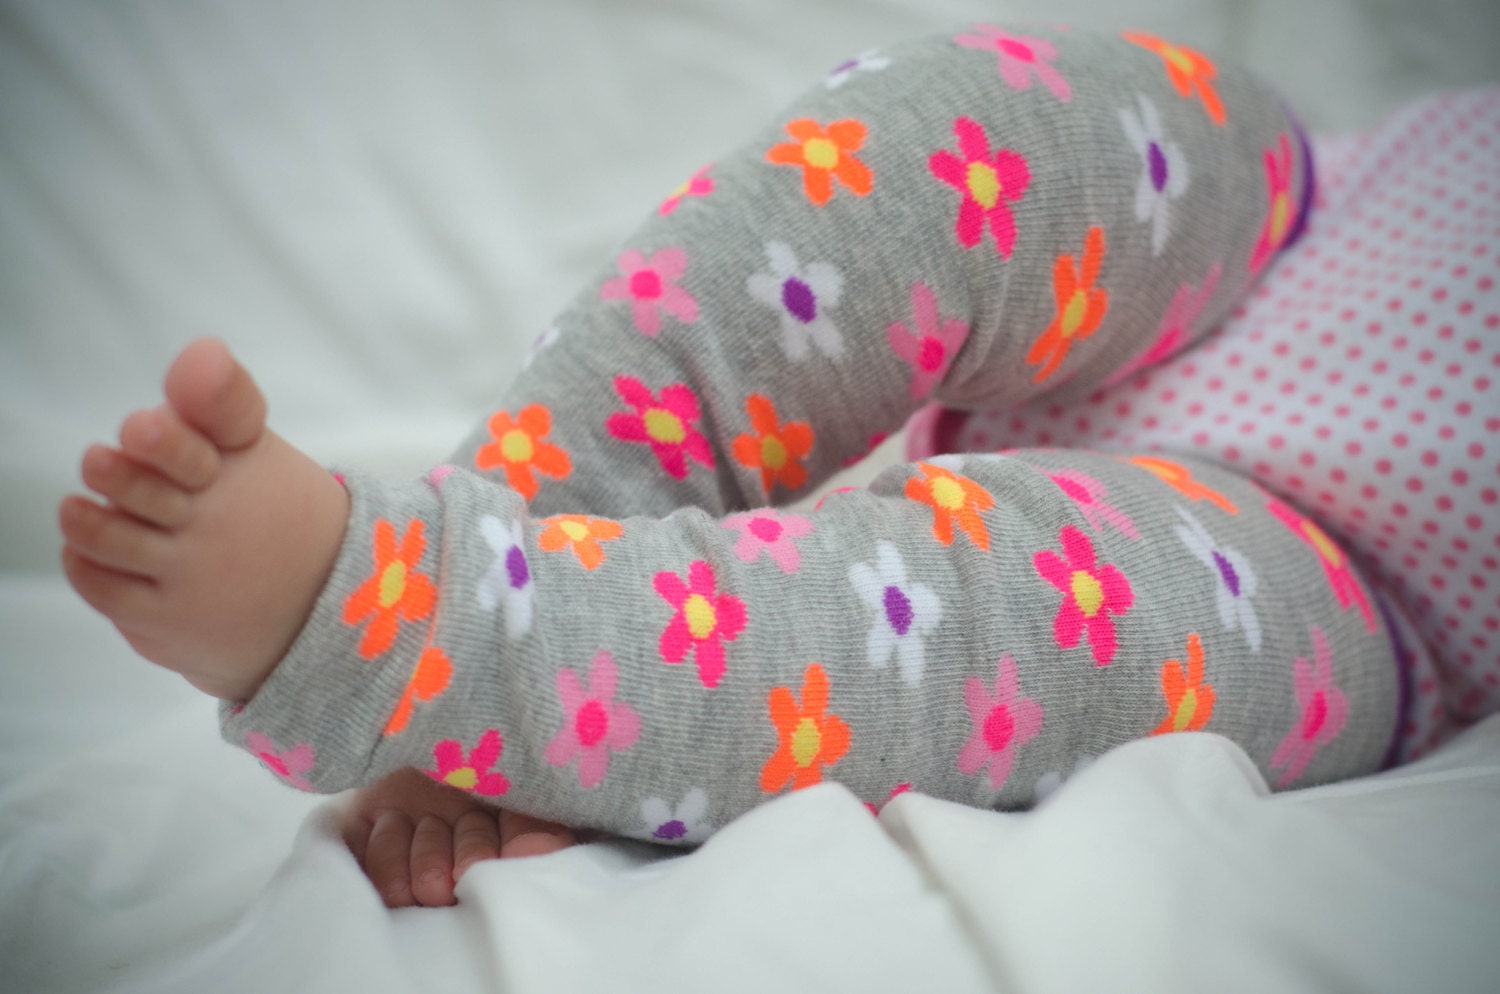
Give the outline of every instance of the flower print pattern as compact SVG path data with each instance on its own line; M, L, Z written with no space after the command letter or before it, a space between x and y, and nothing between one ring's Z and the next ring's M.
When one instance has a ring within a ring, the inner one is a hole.
M485 515L479 520L481 535L494 554L495 560L476 586L476 598L481 608L491 612L504 604L507 632L511 639L519 639L530 630L533 611L534 582L525 552L522 526L519 520L507 525L495 516Z
M522 369L529 369L539 355L548 349L560 338L561 330L555 325L550 325L534 338L523 360Z
M953 40L959 45L967 48L993 52L998 56L998 70L1001 77L1012 89L1020 91L1029 89L1034 79L1042 83L1059 101L1068 102L1071 98L1071 89L1066 79L1051 65L1057 57L1057 50L1050 42L1023 35L1009 33L991 24L976 24L973 29L977 33L957 35Z
M810 452L815 440L815 434L809 423L798 421L781 422L771 399L759 394L752 394L746 398L746 409L754 434L742 433L735 438L732 450L736 461L746 468L760 471L762 489L766 495L770 494L774 485L779 484L790 492L799 489L807 482L808 472L801 462Z
M911 328L900 322L892 323L887 330L887 342L896 355L912 366L913 372L909 395L914 399L922 399L928 396L936 384L941 381L969 334L969 325L962 318L944 318L940 315L936 295L923 281L917 281L911 287L910 300L913 318Z
M772 164L796 167L802 169L804 192L809 201L817 207L823 207L833 198L836 181L856 196L863 197L873 189L874 174L854 153L862 149L867 133L867 127L857 119L846 119L832 122L825 127L812 119L802 118L787 123L784 128L793 141L777 144L767 151L766 160Z
M463 744L460 740L446 739L438 742L432 750L436 769L422 771L437 782L468 792L494 798L507 793L511 785L509 779L493 769L503 749L503 738L499 730L491 728L483 732L473 747L466 752Z
M966 776L977 776L987 768L991 790L1000 791L1011 773L1016 752L1040 732L1044 719L1044 709L1032 699L1020 696L1018 667L1013 658L1008 653L1000 658L995 679L990 683L974 676L965 680L964 695L972 727L970 736L958 753L957 769Z
M1129 140L1142 159L1142 171L1136 190L1135 213L1137 220L1152 223L1152 246L1154 255L1161 255L1169 233L1170 202L1181 197L1188 189L1190 174L1187 160L1179 145L1165 137L1157 107L1141 93L1138 97L1139 115L1127 108L1119 110L1119 118Z
M882 71L890 66L890 60L879 54L877 50L871 49L841 63L833 68L825 78L825 86L830 90L840 88L857 73Z
M1164 361L1175 354L1192 340L1196 333L1195 325L1216 289L1222 273L1222 265L1216 263L1205 278L1201 288L1186 284L1181 285L1164 312L1157 329L1155 338L1146 350L1128 362L1105 380L1106 386L1120 382L1140 370Z
M585 570L595 570L605 561L606 555L601 543L618 539L623 533L623 527L618 521L575 514L561 514L544 519L540 522L542 529L537 538L538 547L547 553L570 549Z
M936 628L943 616L940 598L928 584L909 580L904 562L895 546L885 540L877 544L877 564L857 562L849 568L849 579L859 597L874 613L875 619L866 641L868 662L873 669L883 669L895 654L903 681L911 686L919 685L925 666L924 638Z
M1038 384L1053 375L1076 342L1088 337L1096 331L1108 311L1108 292L1096 284L1105 251L1105 239L1102 227L1092 227L1087 232L1081 260L1076 262L1071 254L1060 254L1054 262L1053 287L1056 309L1053 321L1031 346L1026 357L1027 364L1041 366L1032 379Z
M556 684L564 718L563 726L545 748L544 755L548 763L554 766L566 766L576 761L580 785L586 788L598 787L607 773L611 752L623 751L634 745L639 737L641 726L638 714L625 702L615 700L618 675L615 661L607 651L600 650L593 659L586 687L572 668L562 668L557 673Z
M1267 509L1315 552L1327 581L1341 609L1358 608L1368 632L1377 632L1377 623L1371 603L1354 571L1353 564L1345 553L1316 523L1275 498L1268 498Z
M662 388L659 396L655 395L636 377L621 375L614 378L613 385L620 398L633 409L633 413L613 412L606 420L606 429L611 436L624 442L648 444L665 472L677 480L685 479L690 471L689 461L694 461L710 469L714 468L714 455L711 445L696 426L701 416L699 399L687 384L675 383Z
M982 125L966 117L954 120L953 129L958 146L958 155L946 149L933 153L928 160L929 171L935 178L957 190L962 196L955 224L955 235L962 248L971 249L980 244L987 229L1001 257L1009 260L1017 234L1009 204L1022 198L1030 182L1030 168L1025 158L1007 148L991 152L989 139Z
M1137 31L1122 31L1121 36L1126 40L1156 53L1162 60L1169 79L1179 96L1189 100L1195 96L1200 100L1210 120L1216 125L1223 126L1226 122L1226 115L1221 101L1211 82L1217 76L1217 69L1213 62L1195 50L1171 43L1154 35Z
M1054 621L1054 638L1062 649L1072 649L1086 636L1096 667L1111 665L1117 648L1117 641L1113 616L1125 614L1133 604L1133 591L1125 575L1112 564L1099 562L1090 537L1068 524L1058 532L1063 556L1047 548L1034 554L1033 565L1040 576L1065 595Z
M315 767L315 748L309 743L301 743L284 750L279 749L273 739L259 732L252 731L247 733L244 740L245 746L264 766L289 785L305 792L313 792L314 788L303 775Z
M916 463L923 476L907 479L903 493L907 498L930 506L934 512L933 533L939 543L946 546L954 541L954 526L963 532L977 548L987 551L990 546L990 537L980 513L994 506L993 496L978 483L934 461Z
M560 480L570 475L572 470L571 461L565 450L545 439L551 430L551 412L542 404L531 404L521 409L514 418L506 411L497 412L490 418L487 427L492 439L479 447L475 456L476 467L482 471L502 469L508 485L528 501L534 498L539 490L537 474Z
M777 312L779 316L783 350L791 361L800 362L809 356L813 346L830 358L839 358L844 344L840 332L827 311L837 307L842 296L843 278L836 268L825 262L813 262L802 267L791 247L782 242L768 242L765 247L770 271L752 274L747 280L746 289L753 299Z
M813 521L805 516L782 512L773 508L762 508L747 512L740 512L729 515L721 521L722 527L739 532L740 536L732 550L745 563L753 563L765 553L784 573L796 573L800 565L800 552L794 540L808 535L813 529Z
M453 669L450 659L441 649L429 644L420 655L412 674L398 701L394 710L383 731L384 736L393 736L406 729L417 702L430 702L442 694L449 686Z
M851 729L838 715L828 713L831 685L824 668L819 663L810 663L804 671L800 699L786 686L773 687L768 696L769 717L778 737L778 748L762 767L760 789L765 793L776 793L790 785L792 790L799 790L821 782L824 767L835 765L849 750L852 739Z
M1238 514L1238 507L1225 496L1209 488L1193 478L1191 471L1181 464L1155 456L1132 456L1125 461L1151 473L1189 499L1196 502L1205 500L1229 514Z
M1175 510L1184 523L1173 530L1194 556L1210 570L1215 578L1217 611L1225 630L1241 629L1251 650L1258 653L1261 643L1261 630L1253 599L1258 589L1258 580L1247 559L1237 550L1219 545L1201 523L1185 509L1179 507Z
M685 198L703 198L713 192L715 186L713 178L708 175L712 167L711 163L701 168L668 195L659 206L659 214L663 216L672 214Z
M621 275L605 280L600 290L600 299L604 301L624 300L630 303L632 319L637 330L648 337L655 337L661 329L664 313L684 324L692 324L697 320L699 312L697 301L679 283L689 266L686 252L678 247L664 247L648 258L639 250L629 249L619 255L615 263Z
M649 837L655 841L687 845L700 843L713 833L713 825L706 819L710 804L708 794L700 788L690 788L675 807L663 799L654 796L641 803L641 817L649 832Z
M1263 156L1268 198L1267 215L1249 261L1249 272L1258 273L1285 243L1292 229L1295 212L1290 189L1293 170L1291 140L1285 132L1278 135L1277 149L1264 149Z
M1270 769L1283 771L1277 783L1278 789L1286 788L1301 776L1320 748L1329 743L1341 733L1348 714L1348 701L1343 691L1333 683L1331 651L1323 632L1316 627L1311 630L1314 649L1312 661L1299 657L1294 664L1293 677L1298 716L1271 758Z
M1215 701L1215 689L1204 680L1204 654L1200 637L1197 633L1190 633L1187 640L1185 664L1178 660L1168 660L1163 663L1160 673L1161 688L1167 703L1168 715L1153 731L1152 735L1202 730L1210 719Z
M1044 472L1074 503L1096 533L1101 532L1106 522L1128 538L1136 539L1140 537L1131 518L1107 501L1108 491L1104 484L1088 475L1072 468Z
M707 561L697 560L690 564L686 580L670 571L658 572L653 579L653 588L676 611L659 638L659 650L664 662L675 665L684 661L690 652L694 655L700 681L706 689L717 686L726 669L724 642L734 641L746 625L747 612L743 601L733 595L717 592L715 572Z
M413 622L427 618L432 611L436 600L436 587L428 577L416 570L425 551L424 524L420 519L412 519L398 541L393 523L377 518L373 531L374 570L370 576L345 599L341 618L344 623L353 627L369 621L357 649L362 659L371 660L387 651L394 643L402 621Z

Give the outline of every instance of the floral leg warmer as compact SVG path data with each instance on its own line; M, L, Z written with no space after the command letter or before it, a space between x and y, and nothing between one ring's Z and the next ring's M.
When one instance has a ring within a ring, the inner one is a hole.
M1121 369L1172 353L1215 325L1303 222L1312 183L1305 143L1275 94L1246 73L1148 35L1056 31L1041 39L982 25L872 53L839 69L741 150L705 168L669 198L551 330L529 365L453 461L410 485L347 474L352 519L331 579L295 645L253 700L224 710L223 733L300 788L335 792L408 766L522 812L638 837L692 842L774 794L835 779L875 806L906 787L981 807L1023 807L1059 772L1134 737L1206 728L1238 741L1276 788L1366 773L1386 761L1400 700L1392 646L1377 605L1345 556L1311 520L1249 480L1204 461L1045 449L941 458L890 468L867 490L838 492L804 515L767 506L800 496L932 397L955 408L1090 391Z

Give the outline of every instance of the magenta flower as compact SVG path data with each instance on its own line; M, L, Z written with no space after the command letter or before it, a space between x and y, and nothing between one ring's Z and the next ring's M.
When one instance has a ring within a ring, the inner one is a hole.
M577 772L581 786L591 788L601 783L607 772L610 751L622 751L634 745L640 734L640 717L627 703L614 701L617 681L616 663L607 651L600 650L593 659L586 689L572 668L562 668L557 672L557 688L564 716L563 726L545 748L545 758L550 765L565 766L577 760Z
M1130 518L1104 499L1109 493L1102 483L1078 470L1062 469L1045 474L1073 501L1095 532L1101 532L1106 522L1131 539L1139 539L1139 534Z
M1303 658L1297 658L1294 665L1294 690L1300 714L1272 757L1271 769L1284 768L1277 788L1285 788L1301 775L1318 750L1340 734L1347 716L1348 702L1342 690L1333 685L1331 652L1323 632L1315 627L1311 630L1314 646L1314 659L1312 663Z
M1293 230L1297 208L1291 196L1291 183L1293 168L1290 138L1285 132L1278 135L1277 149L1263 149L1263 160L1267 186L1267 214L1259 237L1249 260L1249 271L1256 274L1284 244Z
M1031 699L1019 696L1018 668L1012 657L1008 654L1001 656L992 688L975 676L965 681L965 695L973 732L958 754L956 767L966 776L978 775L987 765L991 788L998 792L1009 777L1016 752L1038 734L1043 724L1043 708Z
M1127 378L1140 370L1164 361L1176 353L1193 339L1197 331L1194 327L1207 304L1213 296L1222 273L1222 265L1216 263L1205 278L1200 289L1188 284L1180 286L1164 313L1158 326L1155 339L1147 349L1110 375L1104 385L1111 385Z
M705 437L694 427L701 416L698 398L685 383L668 384L657 397L637 378L621 375L615 378L614 387L622 400L634 409L634 413L615 412L608 417L605 426L612 437L627 442L648 444L666 472L677 480L685 479L690 471L689 460L694 460L711 469L714 465L713 451Z
M1009 259L1016 237L1015 225L1008 203L1020 200L1030 182L1029 166L1023 157L1007 148L991 153L985 129L974 120L964 117L954 120L953 129L958 143L959 155L945 149L929 156L929 169L934 177L958 190L962 196L955 227L957 240L965 249L979 245L987 227L1000 255Z
M315 749L310 743L302 743L283 751L278 749L274 741L262 733L251 731L245 735L245 747L267 768L288 784L302 791L313 792L314 788L301 774L311 771L315 764Z
M434 780L469 792L491 797L505 794L510 789L510 781L504 775L492 770L503 748L503 739L498 729L489 729L481 735L473 748L465 756L464 745L458 740L442 740L434 746L433 755L438 769L422 771Z
M888 344L897 355L912 366L911 396L915 399L925 398L946 372L969 333L969 326L961 318L941 318L935 293L924 282L918 281L912 284L910 297L913 316L912 329L899 322L890 324L887 331Z
M667 664L680 664L690 652L694 653L700 681L707 688L715 688L726 669L724 642L734 640L746 624L747 614L743 601L731 595L716 593L714 572L706 561L698 560L690 563L687 581L669 571L658 572L653 579L654 590L677 611L659 638L659 651Z
M1008 33L990 24L978 24L973 27L980 34L965 34L956 36L953 41L961 46L984 51L993 51L998 57L998 68L1001 78L1014 90L1026 90L1030 88L1034 76L1060 100L1066 102L1071 98L1070 86L1051 64L1057 57L1056 48L1049 42L1027 36Z
M794 539L805 536L813 530L812 519L800 515L785 513L772 508L763 508L752 511L732 514L723 519L722 526L741 533L734 547L735 554L746 563L754 562L764 553L786 573L796 573L800 564L800 554Z
M1111 615L1122 614L1133 604L1133 592L1125 575L1112 564L1098 564L1093 544L1087 535L1072 526L1062 526L1059 535L1066 559L1049 550L1038 551L1033 558L1033 566L1043 578L1065 595L1054 622L1054 636L1059 646L1065 649L1074 648L1086 632L1096 666L1107 666L1112 662L1117 646L1114 624Z
M664 216L671 214L685 197L705 197L714 190L714 180L707 175L712 166L711 164L703 167L693 174L689 179L674 190L660 205L658 213Z
M622 275L605 281L600 290L600 299L605 301L626 300L630 301L634 325L642 333L652 338L660 331L663 312L688 325L698 319L697 301L677 283L685 273L688 263L687 255L681 248L667 247L659 250L648 259L639 251L630 248L617 257L617 267Z

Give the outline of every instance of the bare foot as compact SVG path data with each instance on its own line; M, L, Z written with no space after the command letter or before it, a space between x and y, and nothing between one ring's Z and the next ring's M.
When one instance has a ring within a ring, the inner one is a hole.
M83 454L82 480L103 502L72 494L59 504L65 574L82 598L110 619L141 656L179 673L204 692L230 700L248 700L286 652L306 620L334 562L348 519L348 495L326 470L265 427L266 401L251 378L219 340L201 338L184 348L166 373L164 405L130 414L121 425L118 448L95 444Z
M455 904L454 887L472 865L483 860L547 854L575 844L574 834L566 827L486 805L464 791L437 782L418 770L404 769L356 792L340 823L344 840L388 908L417 905L435 907Z

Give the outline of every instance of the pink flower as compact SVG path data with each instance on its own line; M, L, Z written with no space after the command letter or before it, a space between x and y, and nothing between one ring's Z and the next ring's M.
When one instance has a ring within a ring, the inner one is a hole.
M434 746L433 755L438 769L422 771L438 782L470 792L486 796L500 796L510 789L510 781L502 774L490 771L498 759L503 748L503 739L498 729L489 729L482 734L472 749L465 756L464 745L458 740L442 740Z
M245 735L245 746L260 762L288 784L302 791L313 792L314 787L300 775L309 771L315 766L315 749L310 743L302 743L283 751L279 750L272 739L262 733L251 731Z
M764 551L785 573L796 573L800 564L800 556L798 548L793 540L807 535L813 528L813 520L799 515L784 513L772 508L764 508L752 511L733 514L723 519L722 526L740 532L740 537L734 547L735 554L746 563L755 562Z
M1054 636L1059 646L1065 649L1074 648L1086 631L1096 666L1107 666L1112 662L1117 646L1112 614L1123 614L1133 604L1133 592L1125 575L1112 564L1098 564L1092 541L1079 530L1070 525L1061 528L1059 535L1066 559L1049 550L1038 551L1033 558L1033 566L1041 576L1065 595L1054 622Z
M690 563L687 581L669 571L659 572L653 579L654 588L676 611L659 639L659 650L666 664L679 664L693 651L700 680L706 688L714 688L726 669L723 641L734 641L746 623L747 613L743 601L731 595L716 593L714 572L706 561L698 560Z
M688 265L687 255L681 248L667 247L659 250L648 259L635 249L627 249L617 257L617 266L622 275L605 281L600 290L600 300L627 300L631 302L632 316L638 331L653 338L660 329L663 312L689 325L698 319L697 301L678 284Z
M946 372L969 333L969 326L960 318L941 318L935 294L925 283L918 281L912 284L910 296L914 330L899 322L888 325L887 337L889 345L897 355L912 366L911 396L915 399L925 398Z
M1292 172L1292 154L1289 136L1282 132L1278 137L1278 149L1264 149L1263 156L1268 198L1267 215L1260 235L1249 260L1249 272L1257 273L1285 242L1293 227L1295 209L1290 192Z
M961 155L943 149L929 156L929 169L934 177L958 190L963 196L956 219L955 231L957 239L964 248L973 248L981 242L987 226L1001 257L1009 259L1016 237L1016 229L1008 202L1019 200L1026 191L1030 178L1029 166L1023 157L1007 148L991 153L985 130L979 123L965 117L954 120L953 128Z
M966 776L978 775L986 765L992 790L1000 790L1011 772L1016 751L1037 735L1043 724L1044 710L1032 699L1019 697L1018 669L1012 657L1007 654L1000 658L992 688L975 676L965 681L965 695L973 732L958 754L956 767Z
M1197 330L1193 327L1214 293L1222 273L1222 265L1216 263L1205 278L1200 289L1188 284L1181 285L1164 313L1158 326L1155 339L1147 349L1110 375L1105 382L1106 386L1124 380L1138 371L1166 360L1191 341Z
M1306 658L1297 658L1294 665L1294 688L1300 714L1272 757L1271 768L1285 768L1277 784L1278 788L1285 788L1301 775L1318 750L1338 736L1344 725L1348 710L1348 702L1342 690L1333 685L1331 652L1323 632L1316 627L1311 630L1314 646L1314 661L1310 664Z
M1378 631L1373 609L1354 571L1354 565L1342 549L1316 523L1275 498L1268 498L1267 509L1313 550L1317 556L1331 590L1340 606L1345 612L1354 606L1361 614L1367 630L1371 632Z
M689 179L674 190L660 205L658 213L664 216L671 214L685 197L705 197L714 190L714 180L707 175L712 166L711 164L703 167L693 174Z
M1057 58L1056 48L1049 42L1027 36L1008 33L990 24L978 24L973 27L980 34L965 34L956 36L953 40L962 47L995 52L998 56L998 69L1003 80L1014 90L1026 90L1031 88L1033 73L1059 100L1070 101L1070 86L1050 63Z
M564 725L544 750L547 762L555 766L565 766L576 760L580 785L592 788L602 782L607 771L610 751L622 751L634 745L640 735L640 718L629 705L614 700L617 681L616 663L608 652L601 650L594 656L586 690L573 669L563 668L557 673L557 687L564 715Z
M666 472L677 480L685 479L691 471L687 461L693 460L711 469L714 465L713 451L707 440L694 426L701 416L698 398L686 384L676 383L662 388L658 398L637 378L621 375L614 378L614 388L621 398L634 409L633 415L617 411L607 418L606 427L610 435L625 442L648 444Z
M1132 540L1140 537L1130 518L1105 500L1108 492L1102 483L1083 473L1068 468L1046 473L1075 504L1096 532L1101 532L1105 521Z

